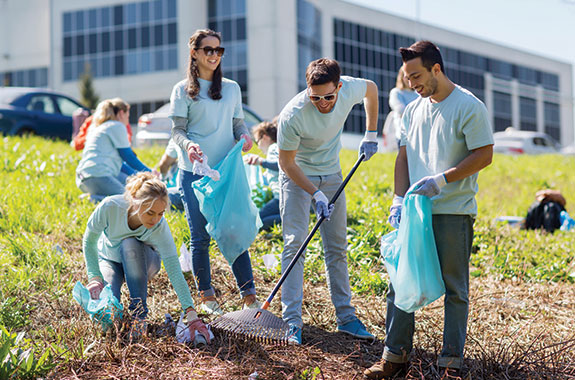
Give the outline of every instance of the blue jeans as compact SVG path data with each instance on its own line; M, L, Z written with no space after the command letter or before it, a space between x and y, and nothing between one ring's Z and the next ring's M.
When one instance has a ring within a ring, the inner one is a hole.
M125 184L128 176L125 173L121 172L117 177L110 176L98 177L92 177L84 178L80 180L79 188L83 191L90 194L90 198L92 202L97 203L104 199L105 197L118 194L123 194L125 190Z
M150 246L134 238L128 238L122 241L120 249L122 262L120 263L100 257L99 262L100 270L104 278L105 283L110 284L114 296L119 300L121 299L121 287L125 280L128 287L130 295L130 301L129 310L133 313L134 317L141 319L145 319L148 313L147 300L147 287L148 281L161 269L161 260L158 253Z
M263 224L262 226L262 230L268 230L276 224L278 225L281 224L281 219L279 205L279 198L274 198L268 202L263 206L259 212L260 218Z
M472 246L474 218L468 215L433 215L433 228L442 274L446 289L444 301L444 316L443 347L437 364L442 367L462 368L467 326L469 303L469 260ZM408 362L412 348L415 322L413 313L406 313L395 307L394 302L395 291L391 285L387 297L386 338L383 358L391 362L400 363Z
M179 211L183 211L184 207L182 197L178 188L172 187L168 189L168 194L170 201L172 209L178 210Z
M211 276L209 250L211 238L206 229L207 222L200 210L198 201L192 187L192 183L204 177L181 169L180 182L180 190L184 204L184 209L190 230L191 234L190 245L190 249L192 256L192 268L197 287L200 295L204 297L215 295L215 291L211 285ZM252 267L248 251L244 251L232 264L232 269L242 297L250 295L256 294L255 286L253 280Z
M356 320L355 309L351 304L351 296L347 260L347 230L346 197L343 191L336 203L329 221L325 220L320 227L320 231L324 250L327 282L333 304L335 308L338 326ZM309 231L310 208L313 197L300 187L283 172L280 172L279 180L281 188L280 195L280 207L284 244L284 249L282 253L282 273L287 267L303 243ZM281 296L283 319L290 324L302 327L302 306L305 251L290 272L282 286L282 292ZM323 192L330 199L342 183L342 177L341 173L323 176L308 176L309 180Z

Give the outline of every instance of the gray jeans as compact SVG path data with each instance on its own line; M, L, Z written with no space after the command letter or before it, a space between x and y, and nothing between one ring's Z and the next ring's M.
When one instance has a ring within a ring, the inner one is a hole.
M329 221L324 221L320 228L324 251L328 288L330 292L332 302L335 307L338 325L342 325L356 319L355 309L351 304L351 294L347 262L347 242L346 231L347 221L345 193L342 193L335 204L334 210ZM284 173L280 172L279 180L281 188L280 195L280 207L284 244L284 250L282 254L282 272L285 270L303 243L309 231L310 208L312 201L312 196L302 189ZM303 283L305 251L293 268L282 286L282 308L283 318L287 323L302 327L302 313ZM324 176L308 176L311 182L321 190L330 199L342 183L342 177L341 173Z
M437 364L442 367L461 368L463 364L463 358L469 307L469 260L472 246L474 218L468 215L433 215L433 231L446 292L444 300L444 316L443 347ZM397 363L407 362L412 349L415 322L413 313L406 313L394 306L395 291L391 285L387 297L386 338L383 359Z

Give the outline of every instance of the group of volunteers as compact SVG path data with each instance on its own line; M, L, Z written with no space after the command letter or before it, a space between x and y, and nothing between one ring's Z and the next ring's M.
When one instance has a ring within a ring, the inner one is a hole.
M170 228L163 216L170 203L170 195L158 172L150 169L139 160L131 149L126 128L130 110L129 105L120 99L104 100L96 109L76 174L77 185L98 204L89 219L83 239L90 295L97 299L105 284L109 284L118 300L123 282L128 286L134 332L145 332L147 311L147 282L159 271L162 261L183 309L191 333L210 343L208 328L197 314L222 315L211 278L209 247L211 238L191 184L203 177L193 172L194 161L206 163L212 168L221 161L238 141L244 140L242 152L252 149L252 138L244 123L241 92L237 83L223 77L221 62L224 52L220 34L210 30L197 30L189 40L189 62L186 79L174 85L170 100L173 148L177 153L179 194L190 230L190 246L193 273L200 302L194 306L188 285L182 273ZM477 205L475 198L478 172L491 163L493 139L486 108L472 93L450 81L446 74L439 49L430 41L420 41L400 50L403 63L399 78L420 96L410 96L401 110L398 138L399 150L395 164L393 201L387 221L395 228L400 226L403 198L407 191L432 198L433 230L446 291L443 345L437 365L450 374L456 374L462 368L469 307L469 263ZM362 339L375 339L356 315L352 301L347 260L347 217L345 192L332 205L329 201L343 182L339 158L343 126L353 107L363 102L366 124L365 135L359 146L359 155L368 161L378 150L378 87L373 81L341 75L339 63L332 59L322 58L309 63L306 73L307 88L293 97L282 110L276 122L260 124L251 132L267 158L246 156L246 163L265 167L275 186L273 199L264 207L262 219L269 217L268 226L281 222L284 245L281 260L282 272L287 267L307 236L311 205L318 218L325 217L320 229L324 250L327 282L337 321L337 331ZM394 305L394 288L390 285L387 300L385 348L382 359L363 373L370 379L389 378L406 371L413 345L414 314L403 312ZM302 308L305 253L296 263L281 288L282 317L290 326L290 344L302 345ZM245 250L231 265L245 308L259 308L249 252Z

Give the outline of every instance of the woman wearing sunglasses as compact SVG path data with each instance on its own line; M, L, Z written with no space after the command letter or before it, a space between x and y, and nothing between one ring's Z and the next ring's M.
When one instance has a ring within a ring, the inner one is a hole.
M170 118L173 122L172 137L178 147L178 166L181 171L180 186L186 216L191 232L190 242L193 272L201 299L199 310L209 314L220 315L222 311L215 297L215 292L211 284L209 253L210 237L206 230L206 220L200 211L198 201L192 189L192 183L203 177L192 173L194 161L206 162L212 168L219 163L241 138L245 139L244 153L252 148L252 141L243 120L242 100L239 84L222 76L221 62L225 48L221 46L221 35L211 30L198 30L190 37L189 44L190 52L187 78L174 86L171 96ZM257 308L261 305L256 300L256 293L249 254L246 250L233 262L232 267L243 301L244 307Z

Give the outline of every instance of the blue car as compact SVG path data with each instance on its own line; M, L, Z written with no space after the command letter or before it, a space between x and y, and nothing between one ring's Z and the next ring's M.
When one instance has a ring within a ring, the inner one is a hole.
M79 108L86 108L77 101L65 95L48 89L16 87L1 87L0 92L0 130L3 135L17 135L30 134L67 140L71 140L72 134L72 114Z

